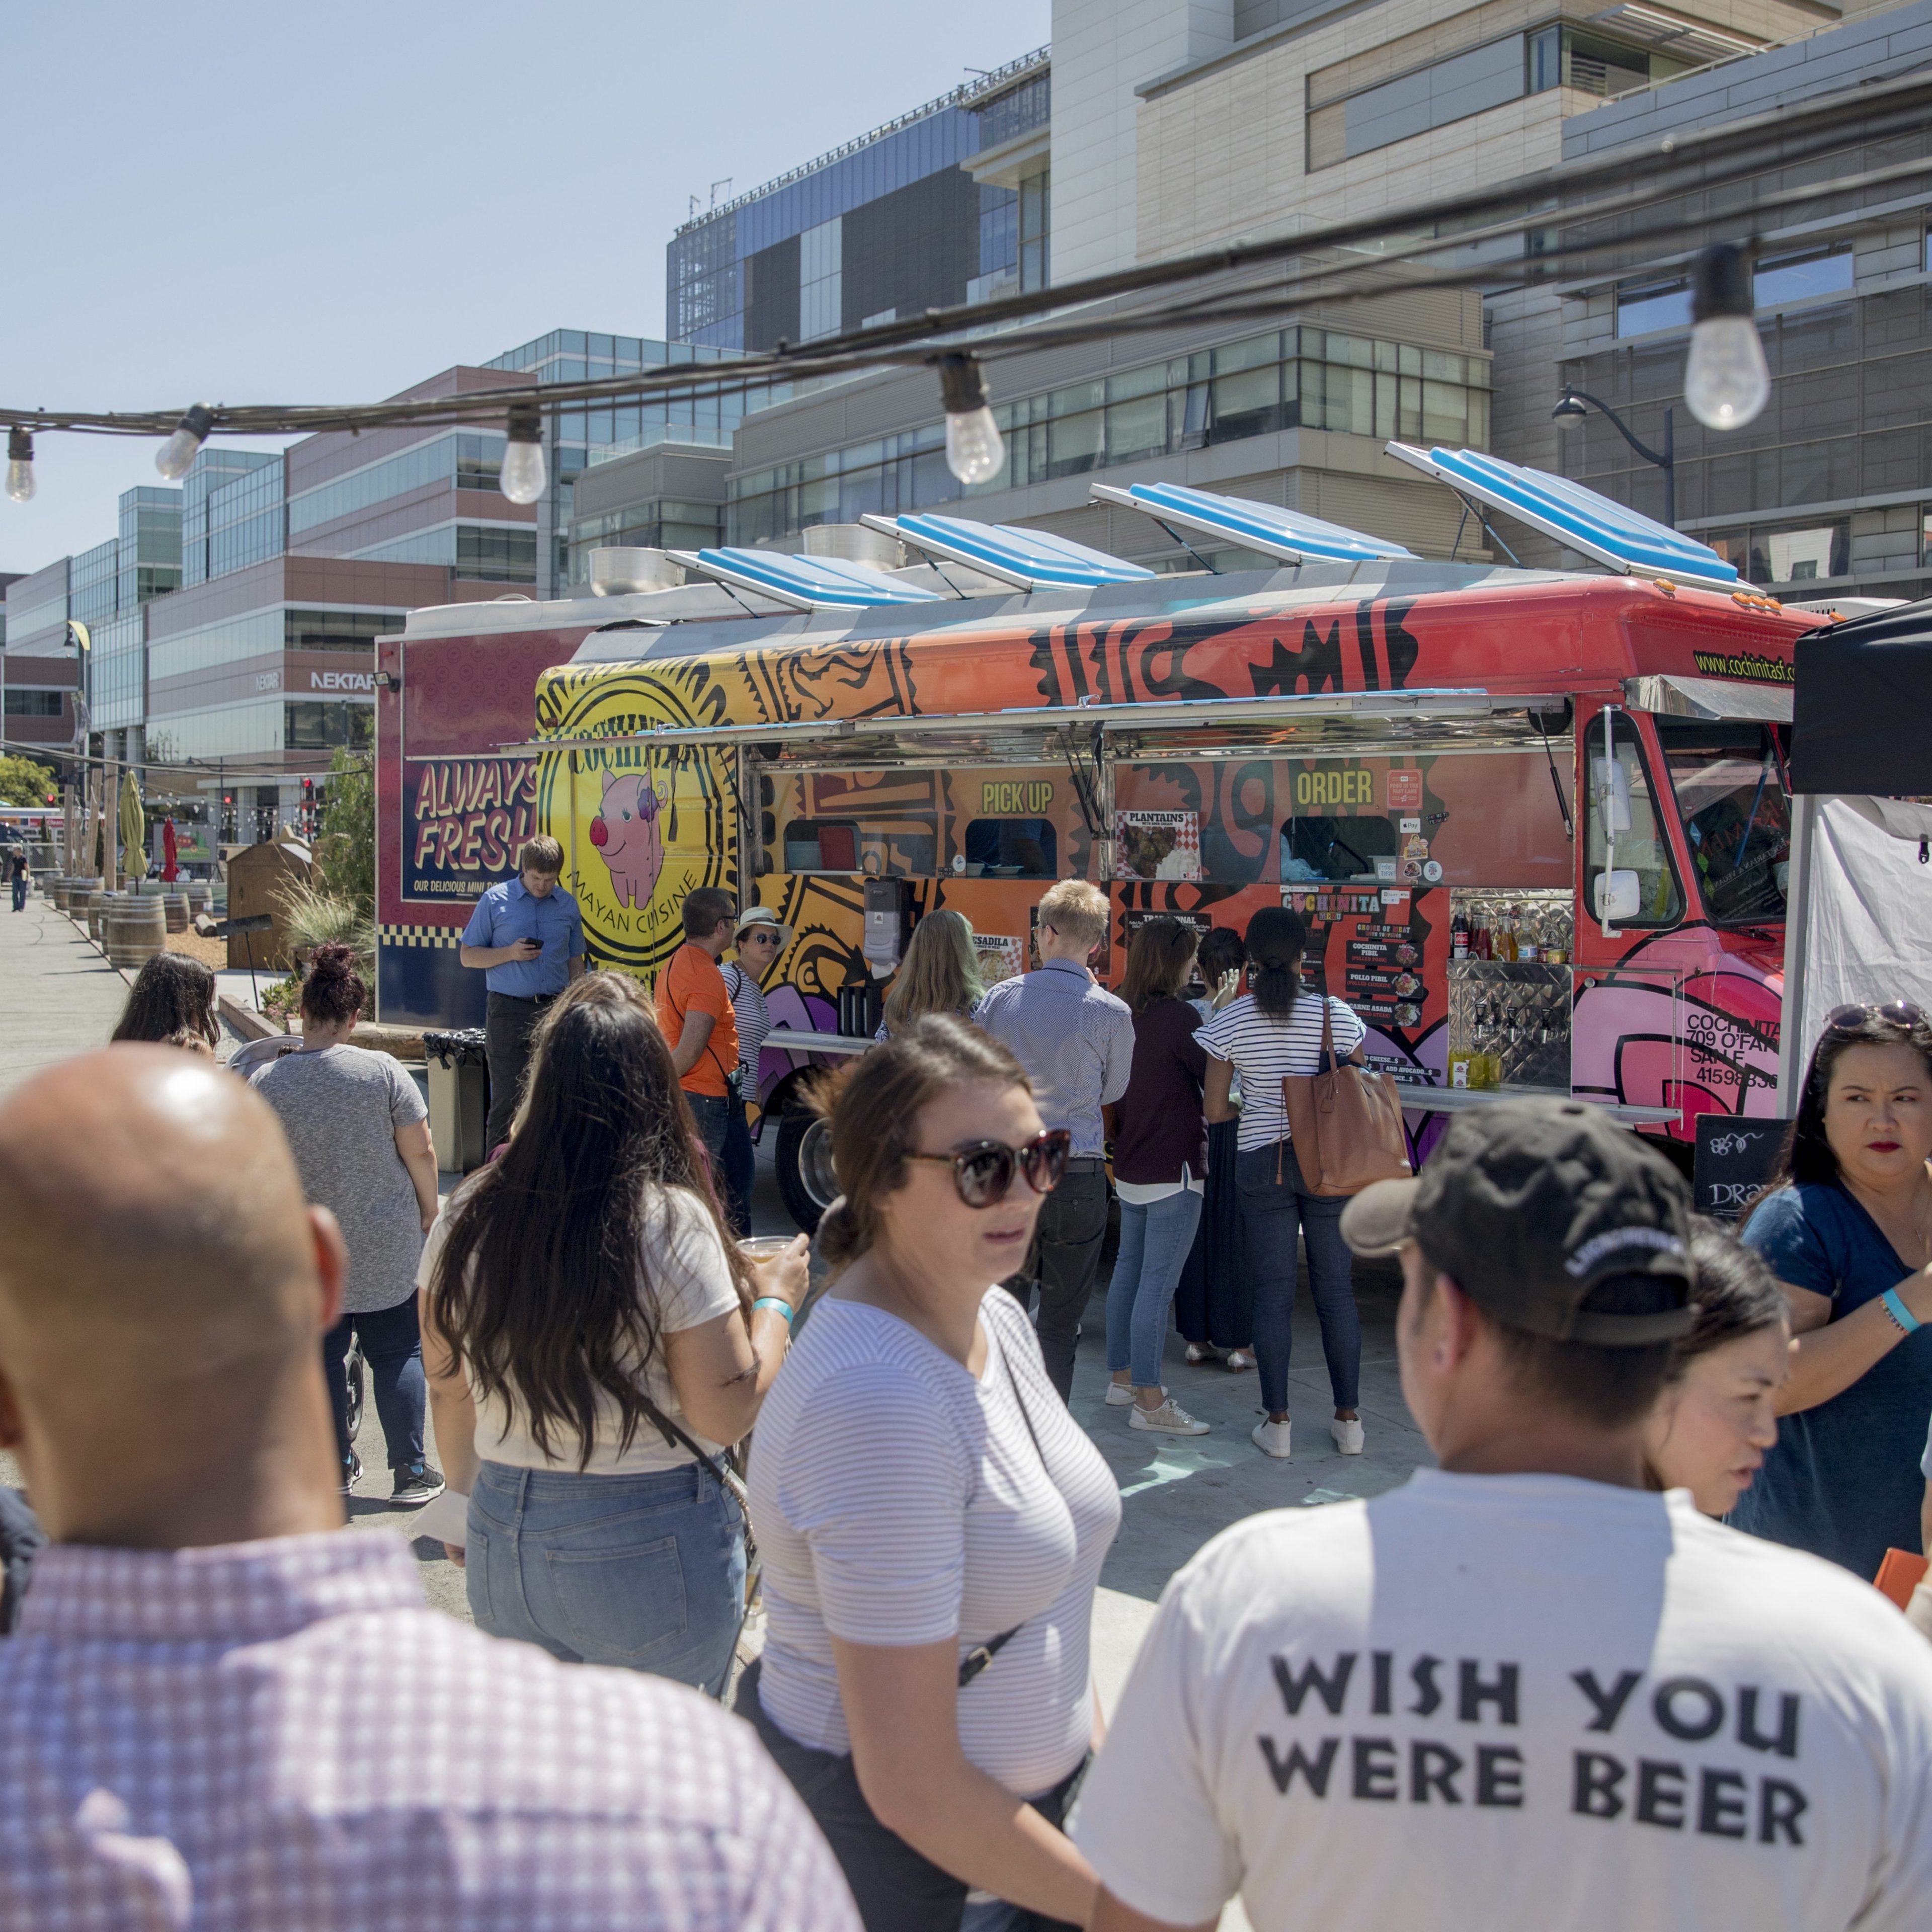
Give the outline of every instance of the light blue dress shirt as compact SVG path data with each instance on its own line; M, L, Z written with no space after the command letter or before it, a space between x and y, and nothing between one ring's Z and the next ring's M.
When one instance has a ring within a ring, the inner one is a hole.
M976 1023L1014 1052L1028 1075L1045 1126L1071 1130L1072 1156L1099 1156L1105 1144L1101 1108L1125 1092L1131 1072L1135 1035L1132 1014L1124 1002L1097 985L1084 968L1069 961L1054 960L1030 973L995 984L973 1017Z
M479 948L505 947L529 938L541 940L544 950L536 960L508 962L486 969L486 985L490 992L525 1000L562 993L568 982L570 961L582 956L585 950L580 914L574 898L560 885L542 900L527 892L518 875L490 886L482 896L461 937L463 945Z

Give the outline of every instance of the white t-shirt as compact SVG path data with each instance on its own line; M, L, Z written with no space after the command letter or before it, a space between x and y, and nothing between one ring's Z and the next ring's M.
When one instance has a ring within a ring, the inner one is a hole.
M958 1697L959 1733L967 1758L1018 1796L1046 1792L1074 1768L1089 1746L1094 1713L1088 1652L1093 1598L1101 1564L1120 1522L1120 1495L1108 1467L1047 1380L1034 1330L1010 1294L994 1286L981 1304L988 1357L980 1380L897 1316L833 1296L819 1303L778 1374L760 1414L748 1474L751 1516L761 1555L769 1621L760 1690L765 1712L788 1735L806 1745L840 1754L850 1749L830 1637L872 1646L914 1646L958 1636L960 1654L1018 1624L1018 1632Z
M1634 1927L1698 1928L1698 1932L1901 1932L1932 1919L1932 1650L1872 1588L1823 1561L1744 1535L1699 1516L1686 1491L1661 1496L1553 1475L1473 1477L1426 1471L1375 1500L1251 1516L1217 1538L1169 1583L1082 1800L1076 1838L1111 1892L1142 1913L1184 1926L1212 1919L1238 1889L1255 1929L1397 1927L1414 1932L1630 1932Z
M1311 1076L1322 1070L1322 1004L1318 994L1298 997L1286 1022L1262 1014L1251 994L1243 994L1197 1030L1193 1039L1211 1058L1232 1064L1239 1075L1243 1097L1238 1143L1240 1152L1271 1145L1290 1136L1280 1083L1285 1076ZM1337 1059L1346 1059L1366 1035L1364 1024L1343 1001L1331 996L1333 1046Z
M651 1235L642 1262L646 1279L655 1297L659 1339L718 1318L740 1305L716 1228L698 1197L685 1189L654 1187L649 1190ZM577 1471L578 1443L574 1432L548 1431L554 1453L548 1456L528 1432L526 1414L482 1393L470 1378L477 1414L475 1450L481 1460L516 1468ZM690 1463L691 1453L680 1444L670 1444L649 1419L641 1421L628 1447L620 1450L621 1413L614 1399L600 1391L597 1397L598 1426L586 1474L602 1475L648 1473ZM661 1355L646 1366L642 1379L645 1393L661 1412L714 1456L723 1446L710 1442L687 1422ZM446 1238L450 1208L460 1196L460 1189L434 1223L425 1243L418 1276L418 1286L428 1286Z

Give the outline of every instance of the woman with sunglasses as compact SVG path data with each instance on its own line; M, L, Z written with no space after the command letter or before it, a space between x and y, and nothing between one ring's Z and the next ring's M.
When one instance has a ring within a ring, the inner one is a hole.
M734 1232L742 1238L751 1232L751 1194L755 1179L755 1157L745 1106L758 1103L760 1062L763 1045L772 1028L761 983L791 938L790 930L766 907L753 907L740 916L734 938L736 959L720 968L733 1007L740 1048L738 1090L728 1113L721 1162L727 1211Z
M923 1932L1088 1921L1096 1900L1094 1874L1058 1826L1099 1728L1088 1654L1094 1590L1121 1510L1108 1468L1055 1394L1028 1318L999 1284L1023 1264L1041 1202L1064 1171L1069 1134L1045 1132L1021 1066L1005 1048L958 1019L927 1016L898 1030L838 1077L829 1108L834 1162L844 1191L820 1226L820 1252L834 1274L762 1411L748 1480L770 1623L764 1652L737 1699L833 1845L870 1932Z
M1920 1533L1918 1457L1932 1405L1932 1022L1916 1005L1894 1004L1834 1012L1810 1057L1795 1121L1772 1186L1750 1214L1742 1238L1770 1264L1790 1303L1794 1345L1790 1378L1779 1395L1779 1440L1730 1519L1737 1528L1828 1558L1870 1580L1889 1548L1916 1549Z

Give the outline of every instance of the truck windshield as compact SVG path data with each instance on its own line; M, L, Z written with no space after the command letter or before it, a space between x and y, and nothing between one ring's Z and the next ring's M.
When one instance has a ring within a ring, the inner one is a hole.
M1659 716L1654 720L1694 867L1709 917L1722 924L1742 924L1784 920L1790 847L1790 812L1768 728L1755 722L1701 722Z

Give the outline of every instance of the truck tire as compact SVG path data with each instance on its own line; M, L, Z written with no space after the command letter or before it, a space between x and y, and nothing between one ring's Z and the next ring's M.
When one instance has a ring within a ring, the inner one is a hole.
M824 1213L838 1192L832 1167L830 1128L805 1106L789 1108L780 1118L775 1158L776 1174L784 1205L798 1226L808 1234L815 1233Z

